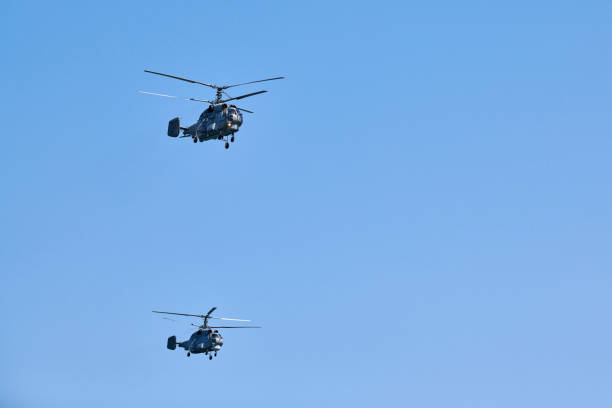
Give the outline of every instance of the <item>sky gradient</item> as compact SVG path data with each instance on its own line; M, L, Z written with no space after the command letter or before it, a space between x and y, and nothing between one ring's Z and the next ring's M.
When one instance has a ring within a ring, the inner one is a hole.
M394 406L443 407L611 407L612 209L612 101L612 7L609 2L460 2L194 2L148 2L7 3L0 18L3 147L0 151L0 286L3 317L0 341L0 406L26 408L137 406L157 407L207 405L230 407ZM240 88L245 93L267 88L268 93L245 99L238 105L251 110L229 151L219 142L194 143L166 137L167 121L176 116L191 125L206 105L139 94L140 90L207 99L215 94L208 88L143 73L144 68L222 85L286 74L288 79ZM189 337L190 327L161 319L151 309L203 314L214 305L221 316L251 319L264 329L224 331L224 347L215 361L164 348L168 336Z

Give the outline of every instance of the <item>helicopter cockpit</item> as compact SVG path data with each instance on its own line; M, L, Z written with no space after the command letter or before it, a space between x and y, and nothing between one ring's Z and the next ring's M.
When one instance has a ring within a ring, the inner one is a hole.
M221 112L227 115L231 118L239 118L241 115L239 109L233 104L228 106L227 104L223 103L224 104L213 105L209 105L209 107L202 112L199 119L203 120L209 115L214 112Z
M207 330L200 329L193 333L192 337L204 335L212 339L220 339L221 335L219 334L218 330L206 329Z

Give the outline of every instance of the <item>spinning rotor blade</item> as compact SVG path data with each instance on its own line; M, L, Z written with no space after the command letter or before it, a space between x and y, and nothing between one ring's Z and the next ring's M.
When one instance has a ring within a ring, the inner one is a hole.
M233 100L237 100L242 99L247 97L252 96L259 94L266 93L267 91L268 90L263 90L261 91L255 92L243 95L236 97L234 97L220 101L222 103L224 103Z
M221 328L258 328L263 328L260 326L208 326L208 328L214 328L212 329Z
M144 94L159 96L163 97L174 98L179 98L176 96L169 95L157 93L144 91L139 90L138 92Z
M239 319L231 318L216 317L214 316L208 316L209 319L215 319L220 320L233 321L250 322L250 320Z
M218 87L214 85L209 84L196 81L185 78L180 77L162 73L146 70L144 70L145 72L154 74L167 77L184 81L191 83L198 84L206 86L217 89Z
M242 108L236 107L236 109L237 109L244 112L250 113L254 113L255 112ZM232 96L228 93L224 91L222 91L227 97L232 98Z
M171 98L176 98L190 101L194 101L212 104L213 103L212 101L196 99L197 98L188 98L175 96L157 93L138 90L139 93L151 95L164 97Z
M260 80L253 81L244 83L228 85L222 87L225 89L233 87L240 86L248 84L263 82L267 81L283 79L286 77L282 76L281 77L277 77Z
M190 325L196 327L203 329L208 329L213 328L211 329L226 328L263 328L260 326L208 326L204 327L203 325L199 325L191 323Z
M166 314L183 316L187 316L203 318L206 316L200 315L190 314L178 313L170 312L156 311L152 311L153 313Z
M214 102L209 100L202 100L194 98L186 98L186 100L201 102L205 103L214 104Z
M215 307L208 312L209 314L205 315L188 314L180 313L169 312L157 311L151 311L154 313L164 314L175 315L192 317L196 317L204 319L206 318L211 319L226 320L233 321L250 322L250 320L238 319L230 318L216 317L208 315L213 312L217 308Z

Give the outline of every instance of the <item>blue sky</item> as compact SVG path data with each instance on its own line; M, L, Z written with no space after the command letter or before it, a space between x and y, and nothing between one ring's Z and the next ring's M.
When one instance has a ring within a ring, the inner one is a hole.
M1 14L3 147L0 151L1 210L0 261L2 332L0 339L0 405L19 407L183 406L188 405L251 406L606 407L611 405L612 330L609 323L612 257L611 129L612 58L610 52L612 6L607 2L412 2L228 2L211 2L35 3L9 2ZM214 96L208 88L145 74L144 68L214 83L233 83L286 74L287 80L241 88L245 93L267 88L271 92L244 100L239 106L252 110L228 152L219 141L198 144L166 137L167 121L176 116L191 124L205 105L138 94L137 89L202 98ZM164 349L167 336L188 337L190 328L152 315L151 309L201 313L214 306L220 315L253 319L263 330L224 331L225 345L216 361Z

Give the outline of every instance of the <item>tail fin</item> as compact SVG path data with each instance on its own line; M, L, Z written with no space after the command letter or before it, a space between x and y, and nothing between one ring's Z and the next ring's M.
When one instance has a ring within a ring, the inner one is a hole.
M167 344L167 348L171 350L175 350L176 348L176 336L172 336L168 338Z
M180 125L180 121L178 117L175 118L169 121L168 128L168 133L167 131L168 136L173 137L177 137L179 134L181 128Z

